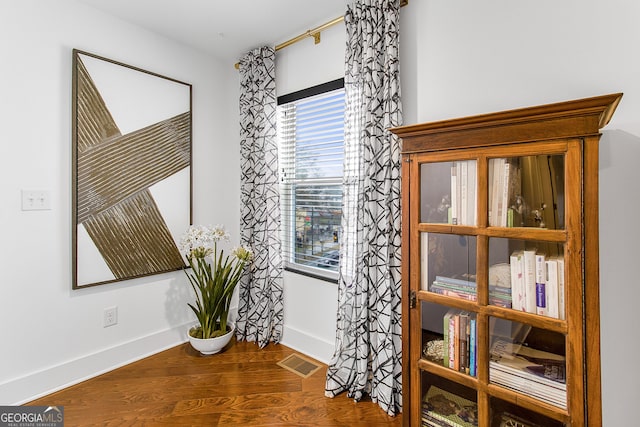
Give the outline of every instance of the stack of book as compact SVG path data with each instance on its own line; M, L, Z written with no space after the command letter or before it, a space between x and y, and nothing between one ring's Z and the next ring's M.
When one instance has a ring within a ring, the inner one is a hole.
M477 221L476 200L477 191L476 188L476 160L470 160L468 161L462 161L452 162L451 171L451 202L449 210L449 223L456 225L470 225L475 226Z
M514 203L516 196L521 195L521 186L520 167L516 158L512 159L496 158L489 161L489 225L494 226L507 227L520 226L521 221L514 220Z
M547 256L543 253L538 252L534 249L520 251L515 251L510 256L511 281L512 309L565 320L564 287L564 259L560 256Z
M489 370L491 382L516 391L536 398L547 403L566 409L566 362L564 356L531 348L504 340L498 339L491 347Z
M477 326L475 313L454 309L450 309L443 318L443 329L444 333L443 344L443 365L449 368L472 376L476 376L477 366Z
M500 415L499 420L499 427L542 427L538 424L534 423L531 421L522 417L512 414L508 412L504 412Z
M437 276L432 283L429 290L434 293L462 299L470 301L477 301L477 287L476 282L472 281L441 276ZM502 307L511 308L512 293L512 289L508 287L490 285L489 290L489 304L496 305Z
M423 399L422 406L422 425L433 427L474 427L478 426L477 408L477 403L461 397L432 385L429 388Z

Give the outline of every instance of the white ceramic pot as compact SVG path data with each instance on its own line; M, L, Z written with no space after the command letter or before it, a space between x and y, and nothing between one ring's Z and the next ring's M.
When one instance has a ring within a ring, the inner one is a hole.
M204 355L209 355L218 353L228 344L232 337L235 330L235 324L228 322L228 326L231 330L223 335L217 337L204 339L196 338L192 337L189 332L190 328L187 333L189 341L193 348L197 350Z

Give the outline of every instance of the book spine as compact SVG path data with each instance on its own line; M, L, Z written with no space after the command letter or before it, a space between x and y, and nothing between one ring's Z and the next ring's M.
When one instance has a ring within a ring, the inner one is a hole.
M536 313L536 302L535 269L535 250L525 250L523 253L523 271L524 283L525 305L525 311L531 313Z
M443 365L448 368L450 367L449 362L449 357L448 353L449 345L449 323L452 313L451 309L444 315L443 320Z
M458 224L458 192L457 171L457 167L456 162L453 162L451 168L451 224L456 225Z
M458 291L449 289L445 289L438 287L435 281L430 291L434 293L447 296L461 299L469 301L477 301L477 296L475 293L471 293L463 291Z
M468 182L467 186L468 190L468 214L467 216L470 223L469 225L475 226L477 223L477 212L476 205L477 195L476 174L477 166L475 160L469 160L468 163Z
M459 336L460 328L460 314L456 313L453 317L454 323L454 327L453 332L454 336L453 340L454 344L453 365L453 369L457 371L460 369L460 334ZM451 341L451 336L450 339Z
M423 426L436 427L451 427L451 424L448 423L437 418L433 416L433 412L431 411L427 411L423 410L422 413L422 422Z
M458 370L464 373L468 373L468 321L469 317L468 313L461 313L459 320L459 330L458 334L459 346L459 366Z
M501 158L491 159L491 166L493 169L493 181L491 189L491 201L492 205L491 212L491 219L490 226L501 226L500 221L502 214L502 191L504 179L504 165L505 159Z
M522 277L521 255L517 252L513 252L510 256L510 275L511 289L512 305L512 309L522 311L524 307L524 300L520 284Z
M564 260L561 256L557 260L557 266L558 288L558 307L559 319L565 320L565 267Z
M451 369L455 369L455 343L456 339L455 326L455 315L453 312L449 319L449 326L448 324L449 332L449 345L448 352L449 362L449 366Z
M535 259L536 279L535 277L536 285L536 314L547 316L546 301L546 258L544 254L536 254Z
M500 226L507 227L507 215L509 194L510 182L510 162L505 160L504 163L503 182L502 180L501 196L500 207L501 205L500 216Z
M546 261L546 285L545 292L546 290L547 311L549 317L559 318L558 289L558 275L557 268L558 264L557 259L551 258Z
M475 288L477 287L476 282L469 281L465 280L452 278L441 276L436 276L435 281L443 283L446 283L455 284L472 288L476 289Z
M493 185L494 181L495 169L494 165L495 159L489 161L488 167L489 171L488 183L489 188L488 190L489 194L488 207L488 222L490 226L494 224L493 216L494 218L495 212L493 206L493 200L495 196L494 187Z
M469 364L469 374L474 377L476 376L477 363L476 360L477 354L476 331L477 327L476 322L476 317L472 315L470 319L469 350L470 357Z
M467 161L460 161L462 162L457 162L458 166L459 188L460 195L459 212L459 224L463 224L465 225L469 223L469 219L467 218L468 208L468 170Z

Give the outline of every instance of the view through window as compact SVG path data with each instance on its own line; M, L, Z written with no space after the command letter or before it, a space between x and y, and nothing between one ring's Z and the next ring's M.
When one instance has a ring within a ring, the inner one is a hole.
M279 162L280 167L283 246L285 266L289 269L336 280L338 271L342 198L343 155L344 149L344 98L343 79L322 85L279 98L278 115Z

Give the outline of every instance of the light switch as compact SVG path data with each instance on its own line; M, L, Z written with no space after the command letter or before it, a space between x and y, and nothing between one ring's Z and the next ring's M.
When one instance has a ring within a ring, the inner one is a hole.
M22 211L33 210L51 210L50 199L50 195L48 191L44 190L21 190L22 198Z

